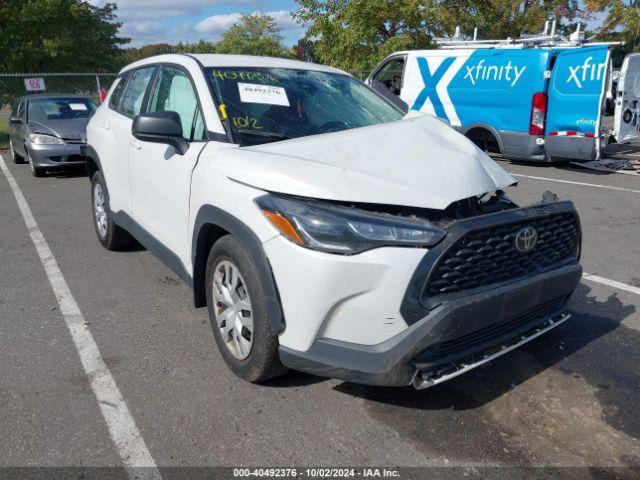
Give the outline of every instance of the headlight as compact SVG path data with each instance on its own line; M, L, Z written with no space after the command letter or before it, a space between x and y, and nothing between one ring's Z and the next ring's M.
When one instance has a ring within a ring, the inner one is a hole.
M271 224L287 238L293 242L304 247L321 251L348 255L383 246L429 247L436 244L444 238L445 232L441 229L425 223L382 213L373 213L358 209L311 201L295 200L273 195L265 195L255 201Z
M30 141L34 144L48 145L59 144L64 144L65 142L61 139L57 137L51 135L41 134L30 134Z

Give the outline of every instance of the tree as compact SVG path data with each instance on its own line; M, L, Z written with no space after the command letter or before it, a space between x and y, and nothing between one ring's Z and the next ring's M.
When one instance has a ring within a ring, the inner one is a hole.
M609 38L613 37L616 40L625 40L627 48L631 51L637 50L640 45L640 3L636 0L585 0L586 7L590 13L605 12L606 15L599 33Z
M447 33L453 33L457 25L461 26L462 32L470 36L476 26L481 38L488 39L518 38L522 34L528 34L540 33L544 26L545 21L551 18L573 20L582 16L577 0L445 0L439 5L447 21L444 26ZM562 28L558 21L558 29Z
M188 43L184 44L180 42L175 49L176 53L193 53L197 54L216 53L216 44L212 42L200 40L196 43Z
M164 54L176 53L176 46L165 43L161 43L159 44L148 44L138 48L127 48L124 52L124 65L153 56Z
M94 6L83 0L3 0L0 5L0 69L7 72L49 71L53 72L68 71L113 71L121 61L121 46L130 41L117 35L121 24L116 22L116 4L108 3L101 7Z
M302 61L311 62L317 62L315 51L315 43L306 35L298 41L297 44L292 47L292 53L295 58Z
M243 16L240 22L234 24L223 34L222 39L216 44L216 53L235 54L246 54L262 56L287 57L291 57L291 52L282 42L282 37L280 31L273 18L266 15L255 14Z
M296 0L300 7L294 15L299 22L309 25L307 37L314 39L314 51L318 61L336 66L348 70L370 70L385 56L395 51L407 49L418 49L432 46L432 36L442 33L444 21L437 0Z

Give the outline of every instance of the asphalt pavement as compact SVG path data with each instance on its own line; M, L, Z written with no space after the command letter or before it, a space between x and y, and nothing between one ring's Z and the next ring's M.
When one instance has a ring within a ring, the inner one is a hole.
M229 372L216 349L205 309L193 309L190 289L147 251L134 248L126 252L108 252L99 245L92 225L88 179L81 172L33 178L27 166L11 164L5 150L1 154L24 195L72 293L148 449L162 473L169 466L351 466L580 467L574 478L600 478L598 467L619 467L616 476L634 478L640 468L640 293L639 221L640 178L575 169L499 162L518 177L519 185L507 192L521 206L538 201L546 189L575 202L580 213L584 235L582 262L585 272L626 285L626 289L584 279L569 304L572 319L541 338L466 375L425 391L362 386L293 372L263 385L248 385ZM0 466L121 466L124 462L108 428L54 294L5 176L0 174L0 434Z

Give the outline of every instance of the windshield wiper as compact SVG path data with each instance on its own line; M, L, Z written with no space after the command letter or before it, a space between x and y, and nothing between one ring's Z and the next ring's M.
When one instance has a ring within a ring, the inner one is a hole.
M237 128L236 132L243 134L280 139L290 139L294 137L283 134L275 132L262 131L243 128Z

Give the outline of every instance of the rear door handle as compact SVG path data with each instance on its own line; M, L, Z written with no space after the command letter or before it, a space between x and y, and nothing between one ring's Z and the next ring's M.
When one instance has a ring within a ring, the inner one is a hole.
M140 142L136 140L132 140L130 143L131 147L136 150L140 150L142 145L141 144Z
M107 121L103 121L100 125L100 127L106 130L109 130L110 128L110 126L108 122Z

